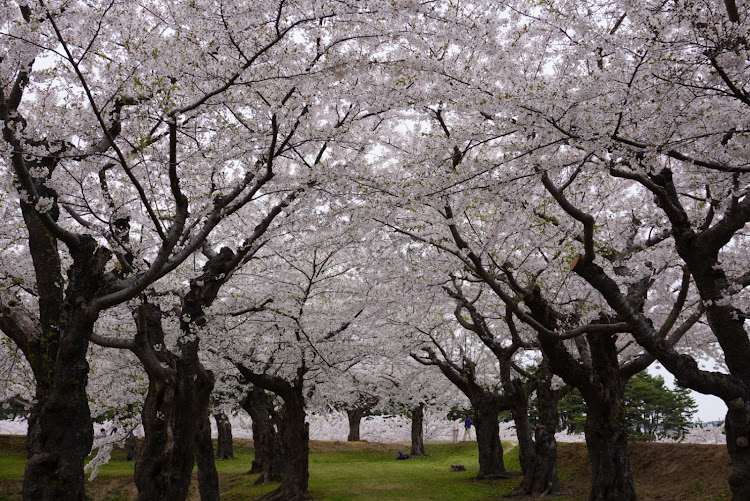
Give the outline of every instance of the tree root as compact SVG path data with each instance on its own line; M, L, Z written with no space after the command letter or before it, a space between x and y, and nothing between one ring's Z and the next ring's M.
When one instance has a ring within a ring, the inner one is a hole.
M503 472L505 473L483 475L475 477L475 480L502 479L509 479L516 478L522 475L521 472Z
M305 501L305 496L300 494L284 492L281 487L273 490L258 498L258 501Z

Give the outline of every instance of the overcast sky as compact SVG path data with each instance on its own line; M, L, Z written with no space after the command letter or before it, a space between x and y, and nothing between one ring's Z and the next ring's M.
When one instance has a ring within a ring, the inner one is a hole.
M695 400L698 405L698 409L694 417L694 421L708 422L713 421L724 420L726 416L727 408L724 402L717 397L710 395L705 395L691 390L691 395ZM674 376L660 365L654 364L649 369L649 373L661 375L664 379L666 384L671 388L675 387Z

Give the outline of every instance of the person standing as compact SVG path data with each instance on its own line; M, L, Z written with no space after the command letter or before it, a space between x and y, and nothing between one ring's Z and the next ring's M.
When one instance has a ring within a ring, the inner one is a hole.
M467 436L470 441L472 439L471 435L471 431L472 421L470 417L471 416L467 416L464 422L465 431L464 432L462 439L462 441L465 441Z
M458 443L459 425L459 420L454 420L452 424L452 439L453 443Z

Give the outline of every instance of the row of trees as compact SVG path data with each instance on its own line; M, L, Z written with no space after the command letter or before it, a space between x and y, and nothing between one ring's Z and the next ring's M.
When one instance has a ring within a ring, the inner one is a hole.
M211 409L245 408L253 415L262 479L283 479L269 499L302 499L307 487L307 406L346 408L353 422L373 405L407 409L418 423L424 404L471 404L476 412L481 477L504 476L497 414L508 410L516 421L524 480L518 492L540 494L556 490L557 401L574 387L587 405L584 429L593 472L590 500L636 500L627 460L626 382L657 359L685 387L720 397L728 406L726 425L734 500L750 498L750 393L746 224L750 219L746 72L748 27L733 1L659 2L437 2L239 2L223 0L138 4L110 1L6 3L1 6L0 119L2 127L3 230L0 234L0 325L7 362L4 392L23 395L30 406L24 499L85 499L83 462L93 443L92 416L107 408L124 416L139 414L146 435L135 468L140 498L184 499L195 462L202 500L219 499L208 425ZM538 400L538 422L529 420L529 396ZM709 356L722 370L704 370L700 362Z

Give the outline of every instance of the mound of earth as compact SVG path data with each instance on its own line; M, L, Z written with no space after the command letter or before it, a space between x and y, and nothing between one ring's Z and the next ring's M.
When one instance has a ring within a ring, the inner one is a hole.
M635 442L629 444L631 468L637 495L640 501L694 501L710 499L731 499L728 482L731 466L725 445L701 444L676 444ZM558 456L561 478L567 494L582 499L586 499L590 483L590 468L585 443L566 443L559 445Z

